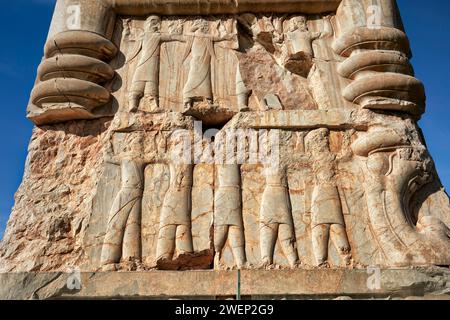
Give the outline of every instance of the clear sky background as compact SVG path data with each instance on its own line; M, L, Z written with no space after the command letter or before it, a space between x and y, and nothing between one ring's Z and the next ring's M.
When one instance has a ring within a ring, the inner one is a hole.
M54 7L54 0L15 0L11 1L2 1L0 14L2 46L0 52L0 97L1 101L0 132L0 239L2 238L5 226L14 203L14 195L21 182L28 144L33 126L25 117L29 95L34 83L36 71L41 59L46 38ZM427 90L427 112L420 123L444 185L450 190L450 33L450 0L398 0L407 33L411 41L414 57L412 61L418 78L424 82Z

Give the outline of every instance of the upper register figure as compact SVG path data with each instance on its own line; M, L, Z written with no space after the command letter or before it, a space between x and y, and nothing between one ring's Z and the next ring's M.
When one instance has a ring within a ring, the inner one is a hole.
M178 34L161 34L161 18L152 14L145 22L144 27L144 32L133 41L137 41L136 45L127 62L130 62L139 56L139 60L133 76L131 88L129 96L129 110L133 112L137 111L141 100L144 97L150 101L151 105L150 110L159 110L159 82L160 60L160 50L162 42L179 41L184 41L182 35ZM124 19L124 36L131 39L130 19Z

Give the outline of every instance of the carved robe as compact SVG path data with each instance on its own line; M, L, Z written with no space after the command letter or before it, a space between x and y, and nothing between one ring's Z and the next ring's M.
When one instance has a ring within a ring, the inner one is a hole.
M238 186L223 186L216 192L215 201L215 209L214 222L215 226L234 226L241 227L243 226L242 215L240 187Z
M187 83L185 85L183 92L184 99L189 98L203 98L212 99L211 65L212 58L216 57L215 56L213 42L215 38L208 36L195 36L189 44L192 55L190 65Z
M262 196L261 211L260 221L265 224L269 224L276 223L282 224L293 225L290 202L289 194L288 190L286 186L278 185L267 185Z
M143 169L143 165L140 161L124 160L121 165L122 177L122 183L121 188L112 205L102 251L102 264L118 263L121 258L138 257L140 250L140 218L143 192L144 186Z
M218 189L216 190L214 202L214 224L216 227L223 226L232 226L243 227L242 210L240 171L238 165L220 165L218 168L218 174L217 174L219 185Z
M171 166L170 170L171 174L171 181L169 189L166 194L161 212L160 225L160 229L170 225L180 226L179 225L191 226L191 218L192 198L191 194L192 190L192 174L193 166Z
M324 184L322 185L318 185L314 188L312 198L312 227L324 224L336 224L340 225L345 226L341 203L338 190L336 186L332 184Z
M133 54L129 60L133 60L142 50L142 53L139 59L133 78L132 83L134 84L138 82L145 82L149 88L147 88L147 93L155 96L158 95L159 87L159 76L160 54L160 46L162 39L162 34L146 32L143 37L143 38L138 44Z
M324 152L316 155L313 166L316 174L316 184L312 196L312 227L324 224L336 224L345 226L341 202L337 185L335 179L335 157L328 152Z
M127 160L122 163L122 186L112 206L111 210L110 223L112 223L117 219L126 221L136 206L140 206L143 194L144 184L143 171L143 167L142 163L130 160Z

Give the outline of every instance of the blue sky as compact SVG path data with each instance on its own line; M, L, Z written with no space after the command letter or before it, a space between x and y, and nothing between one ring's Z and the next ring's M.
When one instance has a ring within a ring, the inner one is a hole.
M0 31L3 44L0 54L0 96L3 104L2 109L0 142L2 153L0 160L0 238L2 237L7 220L14 202L14 195L21 181L28 145L33 125L25 119L27 102L35 79L36 70L41 59L44 45L52 15L54 0L15 0L13 1L3 1L0 16L3 26ZM414 55L413 62L417 75L425 84L427 90L428 110L420 123L444 185L450 190L450 150L449 146L450 130L450 35L450 1L434 0L398 0L405 26L411 42Z

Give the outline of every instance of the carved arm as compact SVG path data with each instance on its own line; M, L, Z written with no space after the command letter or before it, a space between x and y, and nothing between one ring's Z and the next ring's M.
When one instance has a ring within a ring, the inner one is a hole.
M185 36L176 34L166 34L161 36L161 41L164 42L173 42L177 41L182 42L187 42L187 40Z
M108 163L115 165L120 165L120 161L117 156L115 156L113 148L113 145L111 140L110 139L107 143L106 149L104 153L104 160L107 164Z

